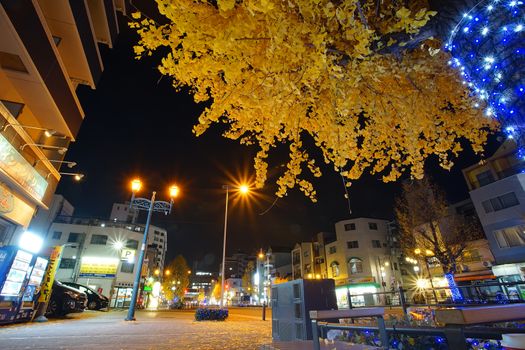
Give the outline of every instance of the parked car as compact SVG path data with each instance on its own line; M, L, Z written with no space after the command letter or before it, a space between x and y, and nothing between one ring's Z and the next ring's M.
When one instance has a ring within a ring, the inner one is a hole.
M87 286L72 282L62 282L63 284L74 288L79 290L87 295L88 302L87 303L87 308L90 310L100 310L108 307L109 303L109 299L105 296L99 293L91 288Z
M83 312L87 305L87 295L79 290L65 285L58 281L54 281L50 300L46 311L46 315L61 316L71 313Z

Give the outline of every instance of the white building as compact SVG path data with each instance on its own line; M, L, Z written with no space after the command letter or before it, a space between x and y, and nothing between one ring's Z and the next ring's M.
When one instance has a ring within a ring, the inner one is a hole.
M516 148L514 142L506 142L497 150L495 154L482 163L474 165L462 171L470 191L470 195L495 259L496 265L492 267L493 273L503 281L510 282L525 280L525 173L525 162L516 157Z
M155 265L162 271L165 264L165 258L167 246L167 230L151 225L150 224L148 244L152 248L157 250ZM112 209L110 216L110 221L134 224L138 224L139 210L130 207L129 202L125 203L114 203Z
M370 218L358 218L340 221L335 224L336 236L336 241L326 244L326 259L328 270L328 278L334 278L336 285L336 291L339 307L348 307L348 294L357 295L389 291L397 287L401 280L399 264L396 258L391 256L388 241L388 221ZM371 296L352 296L352 305L374 304L378 302L377 297Z
M112 298L110 306L121 307L129 305L144 230L144 226L110 221L104 221L93 219L83 219L67 218L62 223L59 217L56 222L52 224L45 241L45 245L49 247L64 245L61 262L55 278L61 281L73 281L90 286L107 296ZM154 268L163 271L163 264L166 248L164 242L160 242L159 237L166 237L166 230L150 225L150 234L148 238L148 247L153 247L156 253L153 257L153 262L145 260L141 276L152 276Z

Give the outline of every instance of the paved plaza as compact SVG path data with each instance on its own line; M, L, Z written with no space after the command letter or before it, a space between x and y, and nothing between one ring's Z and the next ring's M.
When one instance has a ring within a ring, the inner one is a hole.
M90 312L71 315L63 319L55 319L45 323L25 323L16 325L0 326L0 350L39 349L141 349L187 349L198 350L257 349L264 344L271 343L271 313L265 322L261 320L261 309L230 309L230 317L224 322L211 321L201 322L194 321L194 312L184 311L161 311L155 312L141 311L137 312L137 321L131 322L124 321L126 311Z

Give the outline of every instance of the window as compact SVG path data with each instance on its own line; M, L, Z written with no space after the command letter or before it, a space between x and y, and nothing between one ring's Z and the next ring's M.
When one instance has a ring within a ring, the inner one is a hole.
M138 249L138 246L139 242L137 240L129 239L126 242L126 248L133 249Z
M308 251L304 251L303 255L305 258L309 256L309 252Z
M372 240L372 247L375 248L381 248L381 242L378 240Z
M398 271L396 270L398 270L398 265L395 261L393 264L394 270Z
M126 273L133 273L134 265L134 263L130 263L126 262L123 261L121 265L121 272Z
M62 39L61 37L55 36L54 35L52 36L55 46L57 46L58 47Z
M59 269L74 269L76 264L76 259L70 258L62 258L60 261Z
M90 243L96 245L106 245L106 244L108 237L107 235L101 235L93 234L91 238L91 239Z
M333 254L336 253L336 246L330 246L329 249L329 254Z
M357 230L356 229L356 227L355 223L348 223L350 224L345 224L344 227L345 231Z
M331 263L332 275L334 277L338 277L340 273L339 264L337 261L335 261Z
M369 229L372 230L378 230L378 228L377 223L375 223L371 222L373 223L368 223Z
M525 246L525 225L521 225L499 230L493 232L500 248L507 248L521 246Z
M494 182L494 179L490 170L487 170L487 171L480 173L476 175L477 180L480 186L484 186L493 182Z
M405 276L409 274L408 273L406 269L402 269L400 270L401 274L401 275Z
M355 274L362 273L363 271L362 260L358 258L350 258L348 263L349 267L349 270L350 274Z
M485 211L485 213L489 213L494 211L498 211L504 209L518 205L520 204L514 192L510 192L508 193L482 202L482 205Z
M15 119L17 119L23 110L24 104L21 103L4 100L0 100L2 103L7 109Z
M57 240L59 240L61 238L62 232L58 231L54 231L52 237L52 239Z
M347 243L347 247L348 249L352 249L359 248L359 244L357 240L355 241L348 241Z
M76 233L72 232L69 234L68 241L70 243L74 243L79 242L81 233Z
M0 66L5 69L11 70L24 73L28 73L28 72L23 62L19 56L14 54L9 53L0 51Z

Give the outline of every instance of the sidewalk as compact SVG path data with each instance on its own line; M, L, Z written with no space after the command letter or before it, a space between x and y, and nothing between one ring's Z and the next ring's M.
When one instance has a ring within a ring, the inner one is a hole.
M179 350L188 349L197 350L258 349L261 345L271 343L271 321L263 321L245 315L232 313L226 322L196 322L192 312L170 312L166 311L158 312L137 312L137 321L131 322L124 321L126 311L112 311L110 312L87 312L80 314L74 314L65 319L52 320L44 324L29 323L0 327L0 349L5 350L26 349L98 349L138 349L162 349Z

